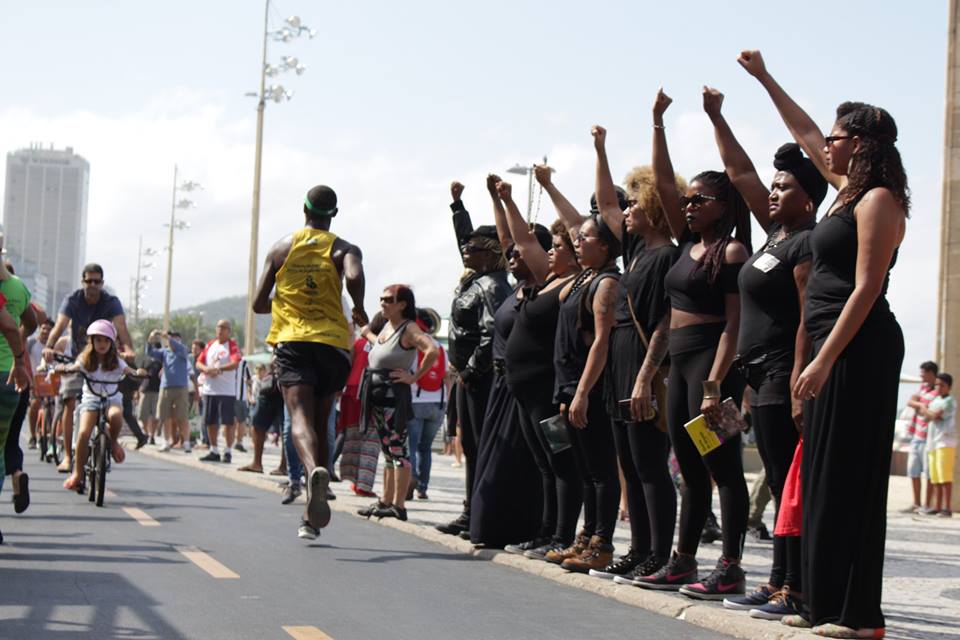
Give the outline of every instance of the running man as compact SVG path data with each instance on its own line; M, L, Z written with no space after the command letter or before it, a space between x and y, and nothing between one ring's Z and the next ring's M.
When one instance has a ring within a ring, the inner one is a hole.
M368 323L363 304L365 282L360 249L329 231L333 217L337 214L337 196L331 188L320 185L309 190L304 203L305 227L280 240L270 249L252 307L255 313L272 313L271 329L266 341L273 346L278 378L286 406L291 415L293 438L308 477L306 510L297 534L300 538L315 539L330 520L327 492L330 477L328 468L327 422L337 393L344 387L350 368L350 332L341 304L343 279L353 302L352 318L358 327ZM276 286L274 299L269 297Z

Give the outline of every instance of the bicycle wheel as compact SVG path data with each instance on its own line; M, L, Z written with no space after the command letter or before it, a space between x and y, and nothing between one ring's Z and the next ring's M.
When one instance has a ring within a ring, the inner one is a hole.
M93 445L90 449L86 464L85 471L87 476L87 480L89 484L88 491L88 501L95 502L97 495L96 468L99 458L100 439L99 436L93 439Z
M40 461L45 463L48 459L48 438L47 433L48 429L47 424L48 421L45 410L41 409L38 414L37 421L38 444Z
M97 489L96 506L101 507L103 506L105 490L105 484L107 472L107 456L109 455L110 445L109 439L105 431L101 431L98 435L97 439L98 455L96 463L96 475Z
M57 428L62 418L63 410L56 412L55 405L52 401L45 411L47 415L51 416L49 423L47 435L50 449L52 454L52 462L59 467L63 456L63 446L57 436Z

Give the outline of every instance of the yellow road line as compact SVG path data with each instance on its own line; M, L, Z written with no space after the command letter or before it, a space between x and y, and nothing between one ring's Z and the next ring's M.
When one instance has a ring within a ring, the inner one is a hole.
M152 527L155 526L159 526L161 524L141 509L133 507L123 507L123 511L125 512L142 526Z
M312 626L284 626L281 628L296 640L333 640L333 638L316 627Z
M236 579L240 576L216 560L208 554L194 547L176 547L176 550L193 563L213 577L221 579Z

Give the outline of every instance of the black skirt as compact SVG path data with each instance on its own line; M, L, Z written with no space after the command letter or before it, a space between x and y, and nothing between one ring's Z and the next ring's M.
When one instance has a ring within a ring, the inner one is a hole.
M856 629L885 627L881 604L886 525L887 498L900 372L904 353L903 334L891 315L865 324L836 361L823 388L805 412L802 474L803 496L803 589L813 625L835 623ZM823 338L814 343L815 354L823 347Z
M542 504L540 475L522 433L519 420L519 405L506 383L505 377L497 375L494 379L485 415L471 500L470 537L474 544L482 543L488 547L502 547L507 544L522 542L535 538L540 531Z

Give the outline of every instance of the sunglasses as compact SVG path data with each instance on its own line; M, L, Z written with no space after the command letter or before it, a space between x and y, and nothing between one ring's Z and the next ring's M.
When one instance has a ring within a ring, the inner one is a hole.
M393 296L381 296L379 300L380 300L381 303L386 304L393 304L396 302L396 298Z
M855 136L849 135L840 135L836 136L827 136L825 139L825 146L830 147L834 143L840 140L852 139Z
M466 254L478 253L479 252L489 251L490 249L482 247L475 245L467 244L462 248L462 252Z
M82 281L86 284L95 285L100 285L104 282L103 281L102 279L85 279Z
M681 209L685 209L689 206L698 207L702 206L705 202L712 201L717 202L722 200L722 198L701 193L697 193L690 197L684 196L680 197L679 201Z
M504 254L508 260L513 259L520 259L521 255L518 249L511 249Z

